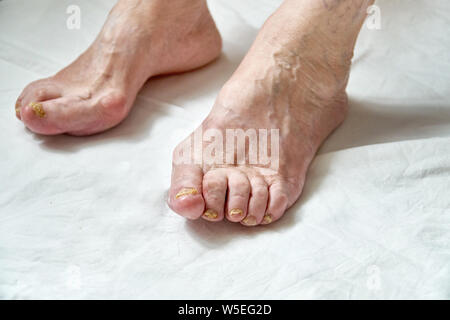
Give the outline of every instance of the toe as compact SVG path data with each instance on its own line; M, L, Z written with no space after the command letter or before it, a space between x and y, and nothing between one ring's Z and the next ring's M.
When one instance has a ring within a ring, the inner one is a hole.
M20 112L22 100L23 99L20 95L15 104L15 114L18 119L21 120L21 117Z
M246 226L255 226L261 224L263 220L267 208L269 193L268 186L264 178L258 176L256 177L250 177L251 191L249 201L248 212L246 217L241 223Z
M20 111L21 108L28 105L33 102L33 103L37 103L58 98L61 97L61 90L53 84L46 79L36 81L28 85L22 92L18 98L15 105L16 115L19 119L21 118Z
M202 187L203 173L201 167L194 165L174 165L173 168L171 185L168 203L170 208L177 213L186 218L193 220L200 218L204 214L205 205L203 197L201 193Z
M58 106L53 99L49 101L39 102L31 102L30 104L22 106L20 109L20 117L26 126L32 131L39 134L51 135L63 133L62 129L55 125L57 123L56 119L59 118L54 110L58 110Z
M203 195L205 202L205 207L206 211L203 215L203 218L209 221L219 221L223 220L226 195L227 191L227 177L225 171L221 169L215 169L207 172L203 178Z
M41 102L43 101L55 99L61 97L61 93L60 89L50 84L41 84L43 85L38 85L31 90L27 91L27 92L24 96L23 101L26 105L32 102Z
M276 182L269 186L269 195L268 206L262 222L261 224L269 224L281 218L285 212L288 206L288 194L285 185L281 182Z
M63 97L58 99L39 102L31 102L21 107L20 113L22 121L32 131L39 134L48 135L54 135L68 132L74 125L74 121L80 122L80 118L86 120L86 117L82 118L80 115L84 107L80 101Z
M237 169L230 169L227 174L228 180L228 188L226 210L226 216L229 221L234 222L239 222L243 220L247 214L248 203L249 199L250 189L250 183L247 177L244 173Z
M21 119L21 113L20 115L22 104L23 104L23 100L25 95L25 89L19 96L16 101L15 106L15 113L17 118L20 119Z
M83 99L77 96L71 96L39 102L31 102L23 106L20 110L20 114L23 122L30 130L38 134L51 135L66 133L79 136L93 134L110 128L116 125L126 116L124 98L117 98L115 94L101 96L101 98Z

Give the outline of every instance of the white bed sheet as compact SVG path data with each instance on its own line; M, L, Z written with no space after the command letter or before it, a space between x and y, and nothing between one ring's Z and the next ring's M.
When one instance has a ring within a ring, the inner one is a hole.
M381 9L382 30L370 30L364 27L358 42L349 87L351 110L348 120L326 143L313 163L302 198L280 222L268 227L250 229L228 223L187 222L169 210L165 202L171 171L171 150L182 137L196 127L207 114L221 86L238 65L263 22L280 1L211 0L209 4L224 39L224 53L218 61L198 71L151 80L142 91L130 116L122 125L103 134L86 138L37 136L27 131L14 115L14 102L22 88L31 81L54 73L81 53L95 37L112 5L112 1L4 0L0 2L0 212L0 298L178 298L182 299L249 298L347 299L450 298L450 36L450 2L443 0L388 0L376 2ZM80 5L82 15L81 30L68 30L66 8L72 4Z

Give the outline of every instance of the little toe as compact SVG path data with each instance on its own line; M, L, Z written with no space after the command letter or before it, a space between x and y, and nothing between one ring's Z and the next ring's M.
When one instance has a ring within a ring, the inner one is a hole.
M205 203L201 193L202 187L203 173L201 167L194 165L174 165L172 173L172 178L168 202L170 208L177 213L188 219L194 220L199 218L203 215L205 207Z
M257 176L259 177L250 177L251 191L249 201L248 211L247 215L243 221L242 219L242 224L249 227L259 225L263 220L267 207L268 203L269 193L268 186L264 178Z
M23 90L22 92L17 99L15 105L15 111L16 117L20 120L21 120L21 116L20 113L23 101L23 100L25 93Z
M234 222L239 222L243 220L247 214L248 203L249 199L250 189L250 183L247 177L244 173L237 169L229 169L227 174L228 180L228 188L226 208L226 216L229 221Z
M15 114L18 119L21 120L21 116L20 114L21 110L19 109L21 109L22 99L24 98L20 97L16 100L15 107Z
M206 211L203 215L203 218L209 221L213 221L214 222L223 220L226 195L227 191L227 177L225 171L221 169L216 169L207 172L203 178L203 195L205 202L205 207Z

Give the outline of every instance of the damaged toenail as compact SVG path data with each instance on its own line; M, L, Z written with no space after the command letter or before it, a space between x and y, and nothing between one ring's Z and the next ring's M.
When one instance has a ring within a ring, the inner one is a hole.
M255 226L257 224L256 219L254 216L248 216L241 222L244 224L250 226Z
M231 211L230 209L229 215L232 216L238 216L243 214L243 211L240 209L232 209Z
M16 115L19 115L20 113L21 104L19 100L17 102L16 100L15 109Z
M198 194L198 193L197 189L193 188L184 188L176 194L175 198L177 199L181 197L192 195L194 195Z
M44 110L43 109L42 104L38 103L31 102L30 105L30 106L38 117L42 118L45 117L46 114Z
M263 224L269 224L271 223L273 219L271 214L266 214L263 219Z
M217 219L218 215L214 210L209 209L202 215L205 217L209 219Z

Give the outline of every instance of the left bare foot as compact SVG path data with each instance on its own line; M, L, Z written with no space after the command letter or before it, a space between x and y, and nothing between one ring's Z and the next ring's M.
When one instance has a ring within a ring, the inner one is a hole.
M195 164L193 155L188 164L174 161L169 201L170 207L176 212L189 219L203 218L210 221L221 221L225 217L230 221L252 226L268 224L281 218L287 209L294 204L301 194L308 168L317 150L330 133L340 125L345 118L347 110L347 96L345 92L355 41L364 18L366 7L372 2L361 0L360 4L345 0L328 5L318 1L299 0L293 1L287 0L265 24L251 49L238 69L221 91L214 107L201 126L188 139L209 129L216 129L226 138L226 129L279 129L279 170L272 170L265 166L246 163L240 164L216 165L204 162ZM340 16L348 10L357 18L345 24ZM203 143L203 149L195 154L208 155L212 143ZM174 156L181 154L187 140L176 148Z

